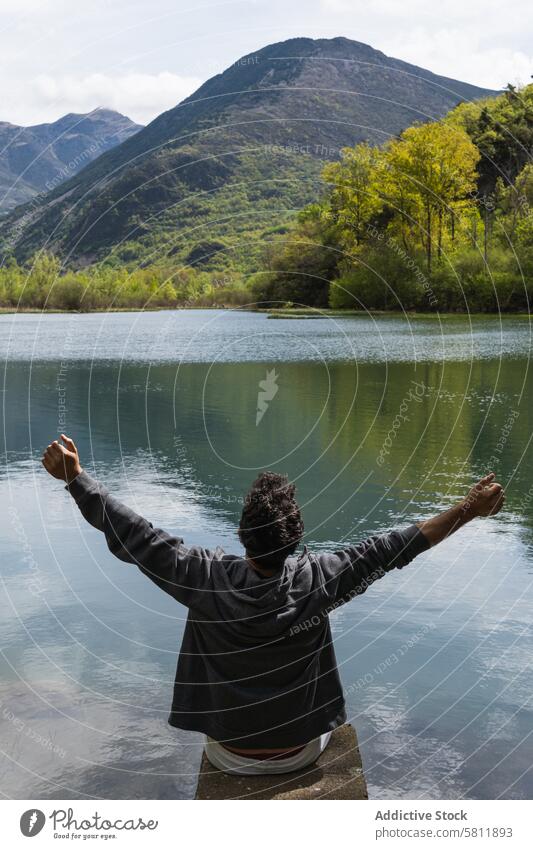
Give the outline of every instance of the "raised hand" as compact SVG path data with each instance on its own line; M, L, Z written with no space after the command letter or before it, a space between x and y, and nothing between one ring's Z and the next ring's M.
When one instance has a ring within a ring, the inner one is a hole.
M501 484L495 481L495 474L491 472L478 481L470 491L465 499L464 506L465 511L470 512L473 517L484 517L497 514L502 509L505 499L505 493Z
M64 445L60 444L57 439L49 445L45 451L42 458L42 463L47 472L53 477L69 483L82 472L82 468L80 464L77 449L73 441L62 433L61 438Z
M465 499L441 514L417 524L432 546L437 544L474 518L494 515L500 511L505 501L505 494L501 485L494 480L495 475L491 472L478 481L471 489Z

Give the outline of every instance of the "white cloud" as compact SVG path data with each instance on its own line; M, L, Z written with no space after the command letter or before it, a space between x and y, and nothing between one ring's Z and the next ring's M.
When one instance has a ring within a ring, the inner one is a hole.
M12 90L10 98L11 102L4 107L12 122L30 124L53 120L69 112L88 112L98 107L105 107L114 109L141 123L147 123L162 112L173 107L196 89L203 81L196 77L179 75L164 71L156 74L130 73L116 75L97 73L82 76L41 74L25 83L23 95L20 91L17 97ZM24 117L18 117L16 100L21 99Z
M220 71L240 57L267 44L297 36L328 37L343 36L367 43L378 50L443 75L493 88L501 88L508 82L529 82L533 69L531 0L477 0L442 0L432 4L425 0L297 0L175 0L99 0L75 4L62 0L0 0L0 14L4 14L0 56L1 119L24 125L54 120L67 111L82 112L104 105L116 109L143 123L178 103L208 77Z
M5 14L11 14L15 13L19 15L39 10L47 12L43 3L38 0L0 0L0 13Z
M384 16L388 18L401 20L405 24L413 24L418 21L432 20L438 26L450 21L459 24L469 21L475 22L479 31L487 32L487 25L491 30L502 31L510 24L514 25L521 18L527 20L530 4L529 0L513 0L507 4L503 15L501 0L442 0L438 3L429 3L425 0L404 0L403 4L394 0L373 0L370 10L367 0L320 0L321 7L326 11L344 14L367 13L371 10L373 16Z
M524 52L503 46L483 47L471 33L453 29L445 29L430 31L418 28L400 38L389 35L382 47L384 52L415 64L439 74L490 88L502 88L508 82L525 84L529 82L533 66L533 54L528 56Z
M372 2L370 15L367 0L320 0L320 8L336 21L339 30L350 37L366 41L387 54L443 75L492 88L501 88L508 82L529 82L533 69L533 54L529 46L531 39L527 37L531 29L530 1L513 0L502 7L500 0L443 0L432 5L425 0L406 0L402 3L392 0L376 0ZM372 35L366 30L364 36L355 34L354 20L372 29Z

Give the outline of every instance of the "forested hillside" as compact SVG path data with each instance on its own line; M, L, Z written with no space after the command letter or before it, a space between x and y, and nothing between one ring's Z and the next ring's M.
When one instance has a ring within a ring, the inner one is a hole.
M326 166L322 175L328 188L323 197L297 215L292 228L269 259L269 271L255 278L256 299L345 308L502 311L528 310L533 288L533 85L520 90L510 86L502 96L457 106L443 121L412 126L395 139L378 148L363 144L343 149L341 161Z
M533 85L458 104L436 121L409 108L413 122L398 132L375 130L353 145L344 144L331 159L311 148L311 133L333 152L332 140L365 133L355 120L337 127L335 115L361 101L343 92L340 100L309 89L318 65L344 74L372 70L369 79L383 83L384 66L362 60L325 59L326 52L354 50L352 42L337 38L330 42L297 41L298 48L318 51L297 62L285 56L291 42L265 49L268 72L245 62L243 75L234 67L210 81L180 109L171 111L70 181L67 194L54 193L42 216L23 228L0 273L0 302L5 305L39 308L74 309L250 304L348 309L440 311L528 311L533 287ZM194 129L186 145L183 138L157 146L157 137L172 137L178 119ZM54 238L41 233L44 250L34 252L40 230L57 219ZM57 216L73 202L73 210L64 224ZM83 251L90 242L96 262L89 263ZM416 77L414 99L427 83ZM245 109L238 85L248 83ZM385 123L385 112L376 111L373 121ZM259 131L271 144L258 146ZM163 171L149 176L155 161ZM313 121L303 119L306 111L313 110ZM241 150L234 147L236 125ZM113 180L103 178L112 165ZM284 61L276 65L276 50ZM384 99L374 93L371 102Z
M75 176L29 207L20 207L0 227L0 239L5 252L25 261L37 250L51 251L69 265L81 266L104 260L108 263L135 265L172 262L210 269L253 270L260 260L260 246L299 209L318 195L322 163L338 158L343 147L365 141L380 145L414 122L438 119L457 103L485 96L487 91L462 82L445 78L390 57L366 45L343 38L319 39L299 38L268 46L238 60L224 72L207 81L195 93L119 146L102 156Z

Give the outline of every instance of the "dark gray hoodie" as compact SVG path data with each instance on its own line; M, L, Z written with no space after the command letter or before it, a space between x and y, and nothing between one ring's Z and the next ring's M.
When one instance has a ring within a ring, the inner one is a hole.
M197 546L185 547L182 539L155 528L112 496L84 471L67 487L87 521L105 534L109 550L123 561L133 563L164 591L189 608L178 664L169 723L175 726L204 733L218 741L241 748L281 748L301 745L345 722L346 715L329 622L328 613L366 590L367 586L394 568L402 568L430 545L416 524L375 537L332 553L305 553L287 558L281 571L271 578L261 577L242 557L226 554L219 548L212 551Z

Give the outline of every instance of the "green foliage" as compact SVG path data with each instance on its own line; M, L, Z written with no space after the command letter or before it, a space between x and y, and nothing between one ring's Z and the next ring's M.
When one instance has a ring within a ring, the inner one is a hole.
M339 257L339 250L336 244L335 227L323 219L321 207L316 204L308 207L297 217L294 227L283 239L278 241L276 248L266 259L270 267L269 273L256 276L252 282L252 290L256 301L263 303L268 302L277 305L287 302L316 307L325 307L328 303L330 279L336 268Z
M0 269L0 306L10 308L89 311L93 310L174 308L185 306L237 305L248 302L250 295L239 275L223 276L209 275L189 268L175 269L155 266L129 271L125 267L95 266L76 271L62 271L59 261L51 254L39 254L23 268L12 260Z
M227 250L227 245L222 242L214 240L205 240L195 244L186 257L187 263L193 265L204 265L210 263L214 255Z
M381 210L383 206L377 181L379 160L382 155L378 149L364 143L352 148L343 148L341 162L326 165L323 171L323 178L331 187L328 202L328 213L331 220L337 227L340 239L347 246L360 244L365 238L367 225Z
M179 168L163 193L148 180L142 192L155 192L153 203L162 205L148 227L137 214L127 191L131 175L123 174L124 204L116 214L130 237L100 264L75 271L63 268L52 254L38 253L22 267L10 258L0 270L0 305L44 309L172 308L182 306L242 306L254 303L325 308L437 311L527 311L533 292L533 182L533 166L527 157L533 146L533 85L519 91L510 87L502 96L456 107L443 121L412 126L379 148L365 143L343 149L340 161L323 167L321 194L315 180L317 164L305 151L296 159L280 149L269 149L260 159L243 150L232 160L242 179L228 184L223 180L230 161L211 156L203 171L204 191L189 194L179 205L191 229L177 228L173 203L183 188ZM97 239L99 204L87 211L87 240ZM272 217L272 198L289 202ZM178 154L188 162L196 161L192 146ZM77 238L76 223L68 224L72 241ZM159 153L163 167L171 153L166 149ZM214 189L216 193L216 224L212 226ZM311 179L302 181L303 167ZM104 190L98 201L105 206ZM249 276L249 268L262 269Z
M415 125L377 150L364 144L343 151L341 162L325 166L323 177L330 188L324 197L298 216L291 242L285 243L271 267L275 274L269 278L267 292L274 293L282 300L315 304L287 268L302 270L307 280L319 275L330 280L329 305L336 309L403 309L425 311L513 311L529 309L529 283L533 270L533 167L529 162L521 167L523 144L533 145L533 85L519 92L511 89L501 97L458 106L444 122ZM511 125L521 139L514 152L501 149ZM496 158L491 183L481 145ZM325 265L322 252L326 243L331 262ZM492 187L490 196L478 186ZM501 174L512 175L512 182L502 178Z
M533 146L533 84L517 90L510 84L505 93L499 97L486 99L471 103L463 103L450 112L446 119L447 123L464 129L480 152L481 158L478 169L478 183L480 196L489 196L494 192L498 178L502 178L507 186L511 184L530 159Z
M406 246L419 244L425 249L427 269L430 274L435 252L441 259L446 237L453 238L452 232L456 219L468 214L473 210L474 202L468 198L475 189L476 167L480 154L464 130L441 123L431 123L408 128L399 139L391 142L384 149L380 163L380 171L382 190L394 221Z
M395 310L399 309L416 310L428 312L440 307L436 302L435 295L425 272L425 256L421 250L408 254L393 236L389 236L387 240L362 252L355 262L345 261L340 265L338 278L332 281L330 292L330 307L337 309L362 309Z

